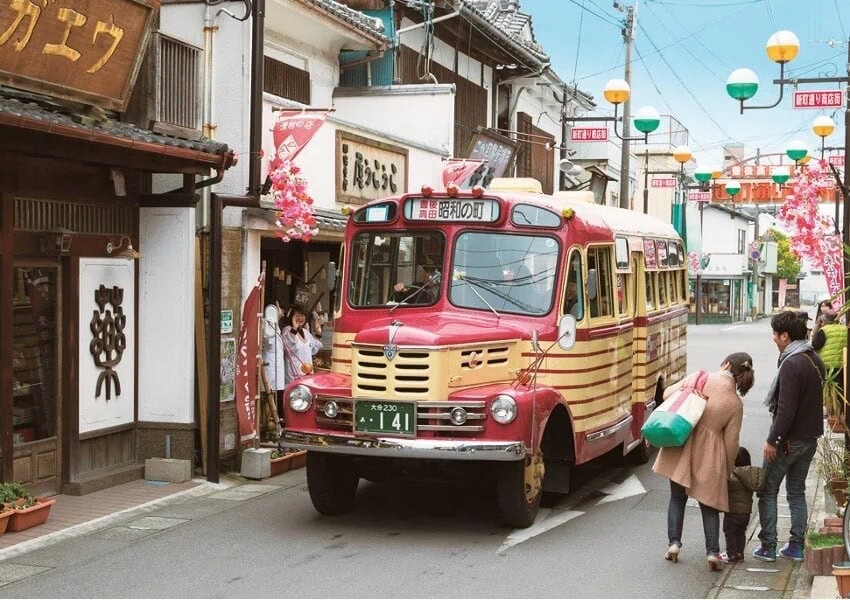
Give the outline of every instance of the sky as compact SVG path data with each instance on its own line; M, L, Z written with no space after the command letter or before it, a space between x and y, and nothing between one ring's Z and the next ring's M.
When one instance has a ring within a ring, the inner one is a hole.
M759 93L749 103L770 106L779 98L779 86L772 83L779 75L779 66L768 59L764 49L768 38L777 30L792 30L800 40L800 55L785 68L791 76L808 77L846 76L848 40L850 34L850 0L620 0L620 4L633 5L637 2L637 24L632 69L632 111L646 104L679 120L690 132L689 144L699 164L721 165L724 144L743 143L748 157L757 153L784 152L789 141L800 139L819 157L821 140L810 129L815 118L823 113L833 118L838 126L825 145L844 146L844 111L794 110L791 105L791 88L786 85L785 96L777 108L739 112L739 105L726 94L725 85L729 75L735 68L746 67L756 72L760 81ZM621 29L625 14L613 9L613 0L521 0L521 10L532 15L534 34L549 55L554 69L563 80L577 83L580 90L592 93L601 114L613 114L612 106L605 102L601 92L609 79L624 77L624 45ZM838 89L836 83L799 85L801 90Z

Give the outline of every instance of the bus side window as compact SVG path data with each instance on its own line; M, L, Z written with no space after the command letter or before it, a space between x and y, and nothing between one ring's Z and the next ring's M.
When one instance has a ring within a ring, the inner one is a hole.
M568 268L567 285L563 308L563 315L572 314L578 322L584 318L584 288L583 284L581 254L576 250L571 253L568 263Z
M590 314L591 318L613 316L612 301L613 301L612 286L611 255L611 248L605 247L596 247L588 250L588 298L590 302ZM591 283L595 283L595 290L591 290Z
M658 303L659 307L664 307L667 303L667 274L668 273L664 272L657 273L658 283Z
M647 311L655 310L654 278L652 272L645 272L646 290L646 305Z

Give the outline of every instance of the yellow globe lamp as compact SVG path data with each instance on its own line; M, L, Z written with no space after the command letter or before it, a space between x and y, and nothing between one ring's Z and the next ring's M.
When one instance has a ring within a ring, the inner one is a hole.
M687 145L681 145L673 148L673 156L675 160L681 164L687 163L692 157L692 153L690 149Z
M603 95L608 102L615 105L621 104L627 101L630 96L630 87L628 83L621 79L613 79L607 82L603 90Z
M811 160L811 154L807 154L807 155L797 161L800 165L807 165Z
M815 120L812 126L813 133L819 137L824 138L829 136L835 131L835 123L829 116L818 116Z
M712 179L719 179L723 177L723 171L722 169L718 167L714 167L712 170Z
M784 64L792 61L797 57L800 47L800 42L796 35L790 31L784 30L774 33L768 40L766 46L766 52L770 60L780 64Z

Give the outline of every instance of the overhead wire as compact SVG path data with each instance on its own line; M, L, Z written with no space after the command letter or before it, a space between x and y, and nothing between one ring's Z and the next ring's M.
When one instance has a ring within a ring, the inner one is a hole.
M771 23L774 32L779 30L778 29L774 16L774 15L769 3L769 0L763 0L769 16Z
M573 82L574 88L577 91L576 81L578 64L581 49L582 33L583 27L584 9L580 13L579 25L578 26L577 43L576 52L572 82ZM582 10L584 7L584 0L582 0Z
M840 9L837 0L833 0L835 5L835 9L837 18L842 31L842 35L844 40L848 40L847 35L843 22L841 15Z
M694 32L684 24L669 10L666 15L672 16L683 29L689 33L694 33L694 41L696 42L716 60L731 71L735 69L722 59L699 39L698 34ZM670 35L675 38L675 34L655 12L650 5L647 5L647 9ZM725 83L725 79L719 76L712 70L699 58L690 51L683 42L682 46L693 58L707 69L711 73L720 79Z
M592 10L585 6L583 2L580 4L578 0L568 0L572 3L579 7L583 11L587 12L601 20L606 22L619 28L623 25L612 20L612 19L596 12Z
M670 2L659 0L647 0L647 2L666 6L691 6L703 8L723 7L734 6L742 6L756 4L762 0L744 0L727 2L723 2L711 4L697 3L677 1L670 1Z

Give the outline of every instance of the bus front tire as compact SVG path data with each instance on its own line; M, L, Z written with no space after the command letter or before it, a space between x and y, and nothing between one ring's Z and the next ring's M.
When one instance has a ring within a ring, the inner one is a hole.
M517 461L502 466L497 479L497 497L500 516L505 525L515 528L526 528L532 525L538 513L543 495L542 486L544 471L542 453L538 451L537 455L526 457L524 461Z
M344 457L331 454L314 452L308 452L306 465L308 490L312 503L318 512L325 515L338 515L350 511L353 506L359 482L359 475L353 468L352 462Z

